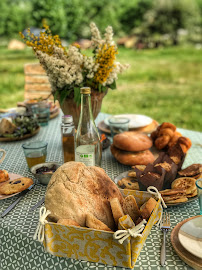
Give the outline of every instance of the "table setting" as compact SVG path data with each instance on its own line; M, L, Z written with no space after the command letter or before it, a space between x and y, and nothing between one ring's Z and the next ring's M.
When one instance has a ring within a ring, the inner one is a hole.
M21 35L27 45L31 47L45 70L52 85L54 98L60 103L55 116L51 118L50 107L55 113L55 106L43 100L32 100L23 102L24 111L9 110L1 114L0 129L0 251L0 269L7 269L118 269L202 269L202 222L201 218L202 210L202 133L177 127L172 123L166 121L162 123L150 116L139 114L122 114L112 115L100 112L102 100L109 90L117 88L115 82L119 73L126 70L128 66L115 62L116 47L112 39L113 31L111 27L107 27L103 40L96 25L91 23L92 40L94 57L89 58L82 54L77 44L71 45L67 54L58 36L53 36L48 26L44 26L46 31L36 38L28 32L28 36ZM64 69L70 73L64 81Z
M35 186L20 201L13 210L8 213L5 217L1 218L1 242L4 243L1 247L4 255L2 262L1 260L2 268L7 270L12 261L16 262L16 266L20 267L20 261L24 266L29 265L34 269L38 269L42 258L46 262L44 269L49 265L56 264L59 269L65 269L72 265L77 269L84 269L85 267L100 268L115 269L113 266L90 262L64 258L55 257L45 252L39 242L33 240L34 235L38 221L40 205L32 211L30 209L38 203L45 196L46 186L41 184L38 180L35 180ZM171 206L165 210L170 214L171 225L167 234L166 253L166 267L169 269L179 268L177 269L191 269L177 254L175 250L176 246L181 244L175 241L173 245L171 244L170 237L172 230L180 223L188 218L194 217L199 215L199 207L198 200L193 201L182 205ZM162 235L161 231L155 226L153 226L150 233L133 269L143 269L149 267L152 269L160 269L160 254ZM33 174L28 169L22 148L22 142L7 142L1 143L0 147L6 151L6 157L2 163L0 169L4 168L9 172L33 178ZM37 136L37 140L42 138L48 142L47 157L46 161L50 162L53 161L62 164L61 143L60 137L57 132L53 133L53 129L59 132L60 124L57 119L53 119L48 126L44 127ZM130 169L131 167L117 163L111 153L109 147L102 152L102 167L107 173L111 179L115 179L120 174ZM184 162L185 167L191 164L201 162L201 147L192 146L189 150ZM191 138L192 142L197 144L201 140L202 136L200 132L178 129L183 135ZM17 195L10 198L1 200L0 202L2 212L6 210L16 199ZM110 115L100 113L96 121L97 124ZM34 263L29 263L30 255ZM116 267L116 269L124 269L120 267ZM15 249L18 255L15 255ZM176 232L174 236L176 239Z

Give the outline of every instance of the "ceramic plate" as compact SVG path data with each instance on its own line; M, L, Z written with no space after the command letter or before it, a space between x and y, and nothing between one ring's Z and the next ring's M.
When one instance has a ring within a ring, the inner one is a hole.
M11 173L9 173L9 175L10 179L8 181L23 177L23 176L17 174ZM20 194L18 193L20 192L9 195L4 195L0 194L0 200L6 199L14 196L18 194ZM0 184L1 185L5 182L1 183Z
M202 259L199 258L187 251L181 244L178 237L180 228L181 228L183 224L184 224L190 220L198 218L200 216L195 216L186 219L178 223L173 229L171 233L171 237L170 237L172 245L176 253L181 259L182 260L192 268L187 268L188 269L202 270ZM183 269L186 267L184 267L180 268Z
M138 128L146 126L152 123L153 119L147 116L134 114L122 114L118 115L113 115L113 117L124 117L128 118L130 120L129 124L129 128L131 129L134 128ZM106 118L105 118L104 122L108 127L109 125L109 121L108 121L110 117L112 117L112 116Z
M22 140L35 136L40 130L40 126L31 133L26 134L21 137L13 137L11 138L7 137L0 137L0 142L5 142L18 141Z
M170 206L176 206L183 205L197 199L197 196L190 198L187 199L189 200L185 202L170 204L168 203L165 205ZM114 181L117 185L119 183L117 182L123 178L128 176L128 172L130 171L126 171L122 173L115 177L114 180Z
M181 227L178 234L178 237L181 244L185 249L194 255L202 259L202 216L200 216L196 218L188 221L184 224Z

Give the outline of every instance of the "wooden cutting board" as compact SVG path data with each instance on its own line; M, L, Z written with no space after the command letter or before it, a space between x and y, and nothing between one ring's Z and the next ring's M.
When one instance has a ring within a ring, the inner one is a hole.
M198 216L193 216L195 217L191 217L177 224L174 228L171 233L171 242L175 251L180 258L187 264L197 270L202 270L202 259L199 258L188 252L181 244L178 237L178 233L180 229L181 226L188 221L195 218L200 217Z

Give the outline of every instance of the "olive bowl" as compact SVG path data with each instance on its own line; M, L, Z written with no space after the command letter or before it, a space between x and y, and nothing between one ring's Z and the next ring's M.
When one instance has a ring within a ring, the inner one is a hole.
M36 177L34 178L37 178L40 183L46 185L48 184L54 172L48 172L44 174L42 173L37 173L37 170L39 170L43 167L50 169L54 168L56 171L61 165L59 163L53 162L44 162L46 163L42 163L32 166L30 169L31 173Z

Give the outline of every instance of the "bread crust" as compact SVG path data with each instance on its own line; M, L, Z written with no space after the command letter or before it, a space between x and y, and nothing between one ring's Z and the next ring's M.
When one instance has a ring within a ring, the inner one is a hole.
M93 229L100 230L108 231L112 232L112 230L105 224L101 221L96 218L96 217L89 213L86 216L86 226Z
M134 196L130 195L126 196L128 197L125 197L124 201L123 206L124 213L129 215L132 219L134 221L135 221L139 218L140 214L141 214L138 206Z
M157 203L157 201L153 198L152 197L140 207L140 210L142 218L148 220L151 214Z
M59 219L57 222L58 224L70 226L76 226L80 227L80 226L76 221L69 219Z
M144 151L145 150L149 149L153 145L152 140L145 134L131 131L128 131L121 133L114 136L113 141L114 146L121 150L132 152Z
M75 220L81 226L85 226L86 216L89 212L113 230L115 225L114 222L109 201L112 198L117 197L121 203L123 201L123 197L120 191L116 185L108 176L102 168L92 166L88 167L84 164L80 162L67 162L60 167L53 175L47 187L45 199L45 205L47 209L51 211L51 219L57 220L60 218L66 218Z
M112 144L111 147L111 152L112 154L121 164L133 166L136 165L146 165L150 163L154 162L155 158L153 154L152 154L150 150L146 150L141 152L129 152L121 150L117 148Z
M120 218L125 215L124 214L124 213L121 205L118 199L119 198L113 198L110 200L110 204L111 206L112 212L116 226L118 226L119 218Z

